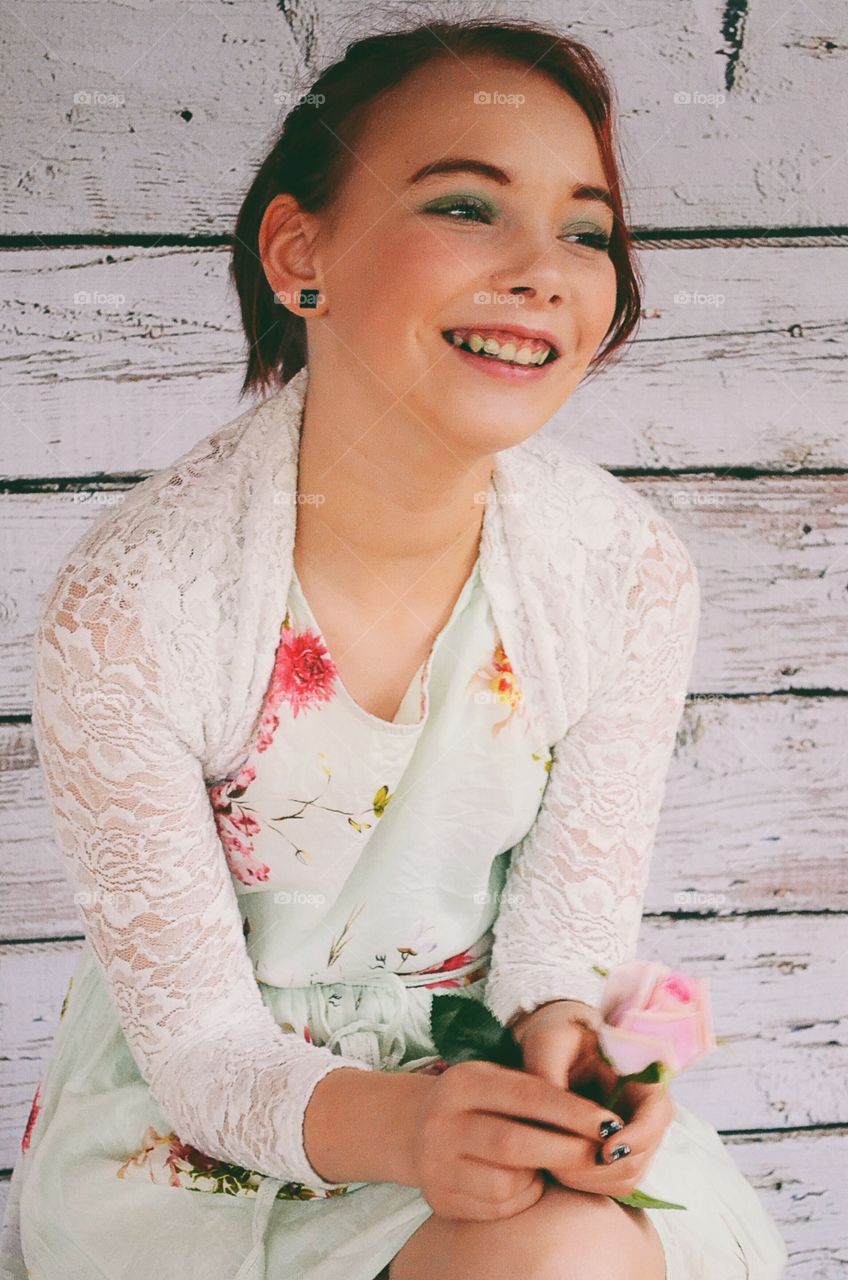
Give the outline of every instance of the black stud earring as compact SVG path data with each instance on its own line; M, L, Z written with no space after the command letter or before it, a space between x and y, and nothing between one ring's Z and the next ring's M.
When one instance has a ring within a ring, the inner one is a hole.
M300 292L300 307L306 309L313 309L317 306L318 290L310 290L302 289Z

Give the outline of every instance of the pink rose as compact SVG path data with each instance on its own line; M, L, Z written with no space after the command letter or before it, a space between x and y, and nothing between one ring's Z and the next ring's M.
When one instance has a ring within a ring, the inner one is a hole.
M706 979L696 979L659 963L644 961L634 961L616 966L607 977L599 1006L603 1021L597 1032L601 1048L615 1071L621 1076L638 1074L655 1061L661 1061L670 1075L676 1075L716 1048L711 1019L711 1006Z

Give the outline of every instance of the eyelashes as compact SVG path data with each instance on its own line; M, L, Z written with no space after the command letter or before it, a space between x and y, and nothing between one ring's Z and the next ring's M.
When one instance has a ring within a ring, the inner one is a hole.
M461 210L476 215L483 215L491 221L492 210L490 206L473 198L463 197L452 200L448 203L428 208L426 212L434 213L439 215L450 216L454 210ZM572 232L566 234L575 236L590 247L606 252L610 245L610 237L601 232ZM455 221L466 222L479 221L479 217L473 217L451 218Z

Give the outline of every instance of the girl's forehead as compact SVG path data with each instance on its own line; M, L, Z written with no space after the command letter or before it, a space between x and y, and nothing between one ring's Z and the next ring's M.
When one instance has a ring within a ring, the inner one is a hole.
M513 82L491 82L492 88L479 89L480 79L461 66L458 70L421 67L372 107L353 151L360 176L391 184L392 190L400 193L419 170L447 157L472 157L503 169L514 184L550 183L551 174L561 173L564 185L578 181L601 184L604 178L599 149L592 126L579 105L547 77L527 75L507 66ZM426 176L414 185L422 192L436 180ZM435 86L422 79L428 69L437 79ZM458 173L458 180L472 181L472 174Z

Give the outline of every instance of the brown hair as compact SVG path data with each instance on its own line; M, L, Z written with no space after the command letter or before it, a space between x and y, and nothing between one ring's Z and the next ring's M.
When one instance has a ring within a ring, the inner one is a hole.
M240 395L255 390L267 393L285 385L307 363L306 322L279 303L267 279L259 255L258 234L266 207L278 193L291 193L306 212L331 211L350 169L367 110L382 94L400 84L410 72L449 51L457 55L489 54L546 74L559 84L586 114L594 133L614 205L614 224L608 252L617 273L616 309L603 346L589 363L587 377L593 376L632 335L640 321L643 285L626 221L613 133L612 92L606 73L590 49L575 39L527 22L474 20L439 21L405 30L365 37L349 45L343 57L327 67L287 115L275 143L256 174L241 205L234 232L230 271L238 296L248 349L247 366Z

